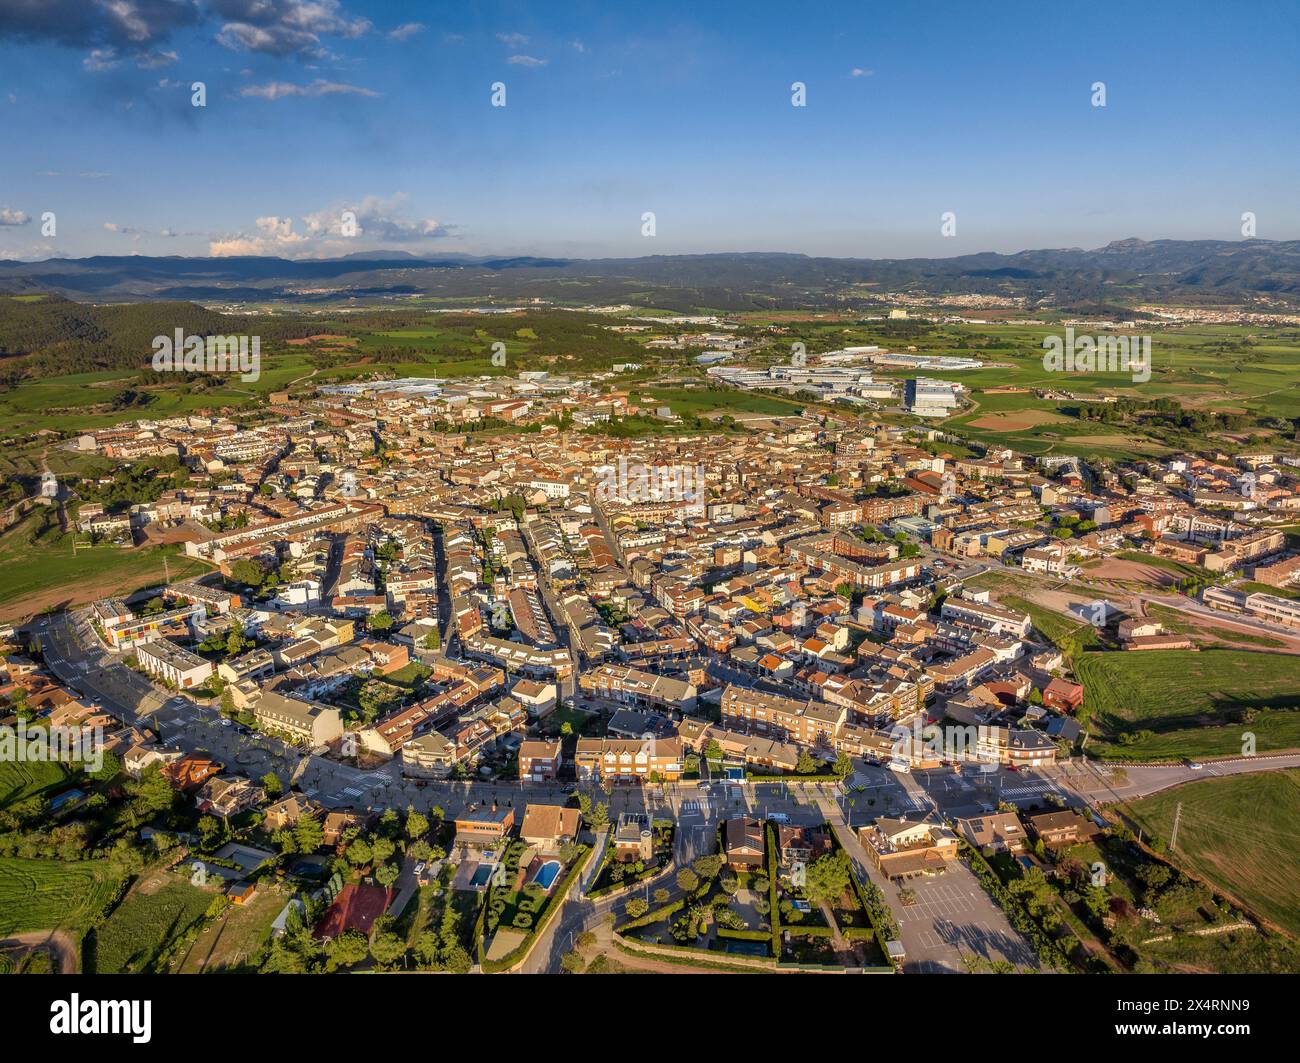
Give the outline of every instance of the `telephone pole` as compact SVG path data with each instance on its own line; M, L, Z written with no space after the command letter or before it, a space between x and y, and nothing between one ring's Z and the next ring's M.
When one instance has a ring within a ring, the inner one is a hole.
M1177 805L1171 836L1170 845L1169 847L1171 852L1176 849L1176 844L1180 818L1181 814L1182 802L1180 801Z

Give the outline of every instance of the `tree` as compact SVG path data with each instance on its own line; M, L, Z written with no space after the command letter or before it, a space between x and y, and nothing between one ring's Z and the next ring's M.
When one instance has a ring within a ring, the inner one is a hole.
M600 831L605 829L609 823L609 813L607 804L603 802L599 802L592 807L591 813L589 819L589 825L593 831Z
M261 587L267 575L261 565L253 559L244 558L236 561L231 565L231 578L240 583L252 587Z
M430 826L429 819L423 814L419 812L412 807L408 807L405 823L405 831L408 838L415 839L421 838L428 833Z
M363 934L355 930L349 930L338 935L329 941L325 948L327 969L333 971L341 967L352 966L363 961L369 953L369 944Z
M312 853L322 845L324 840L324 833L323 826L318 819L310 815L303 815L298 820L293 829L294 836L300 851L306 854Z
M679 870L676 876L676 882L679 888L688 893L694 892L699 887L699 878L697 874L689 868L684 868Z
M704 752L706 759L713 761L720 761L723 757L723 751L719 743L716 738L710 738L705 747Z
M691 868L703 879L711 879L717 876L722 866L722 858L716 854L699 856L692 863Z
M362 838L357 838L346 849L345 856L352 865L359 867L370 863L373 855L370 845Z
M200 837L200 847L205 850L210 850L224 834L224 824L215 817L208 815L204 815L199 818L197 825Z
M666 904L669 900L670 894L667 888L661 887L655 890L652 895L654 902L658 905Z
M800 751L796 767L796 773L807 775L812 774L816 771L817 765L809 750L805 748Z
M392 886L399 876L399 869L395 864L385 863L374 873L375 880L383 887L388 888Z
M585 966L583 959L580 953L576 949L568 952L563 955L560 962L561 969L564 973L571 974L581 974Z
M627 915L634 919L639 918L645 915L649 908L648 903L642 898L633 898L627 902L626 909Z
M808 865L806 872L806 891L810 900L819 903L823 901L833 904L851 887L851 874L847 854L841 849L834 853L823 855Z
M273 772L268 772L261 780L263 788L268 796L273 799L279 797L283 792L284 788L282 783L278 776Z
M370 943L370 955L378 963L383 966L390 966L397 963L406 953L405 941L396 934L390 931L376 932Z
M386 611L382 611L372 616L369 622L369 628L371 632L378 634L382 634L391 630L394 625L394 621L391 615Z
M845 752L841 751L837 755L833 765L832 771L836 778L842 780L847 778L853 772L853 765L850 757Z

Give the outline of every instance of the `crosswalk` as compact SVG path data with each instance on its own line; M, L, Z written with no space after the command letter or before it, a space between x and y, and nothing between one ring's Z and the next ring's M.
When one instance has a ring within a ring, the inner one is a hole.
M1048 792L1059 792L1057 787L1050 783L1041 783L1013 788L1005 788L1000 792L1003 797L1023 797L1036 796Z

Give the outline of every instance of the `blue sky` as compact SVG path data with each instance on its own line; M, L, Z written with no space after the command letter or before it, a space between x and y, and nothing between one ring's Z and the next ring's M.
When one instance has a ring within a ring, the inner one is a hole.
M942 256L989 250L1100 245L1122 237L1240 239L1242 212L1254 212L1261 238L1300 239L1300 152L1295 125L1300 108L1300 6L1294 4L1096 3L511 3L450 4L328 0L0 0L0 258L101 254L269 254L325 256L384 247L413 252L606 256L764 250L865 257ZM791 107L792 82L807 84L807 107ZM206 83L207 107L191 107L192 82ZM506 83L506 107L491 107L492 83ZM342 235L343 210L357 214L359 234ZM1093 82L1105 82L1107 107L1091 106ZM941 236L941 214L956 214L956 236ZM41 235L43 212L56 214L57 235ZM641 235L645 211L655 212L656 235Z

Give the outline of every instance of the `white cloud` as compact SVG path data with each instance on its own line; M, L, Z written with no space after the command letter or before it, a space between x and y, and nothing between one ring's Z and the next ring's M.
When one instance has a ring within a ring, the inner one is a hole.
M452 236L450 227L433 218L408 218L402 213L406 197L400 194L387 198L371 195L358 202L339 205L301 215L297 220L302 225L299 231L293 218L272 216L256 219L256 233L242 232L209 239L209 253L216 257L244 255L288 255L292 257L332 256L396 244L418 244ZM344 236L344 211L355 216L355 235Z
M212 0L212 6L220 17L227 19L217 36L218 43L233 50L245 50L280 56L300 55L309 58L320 58L325 54L320 37L325 34L353 40L369 32L374 26L367 18L345 16L338 0Z
M141 54L136 60L136 65L142 69L155 69L173 64L179 59L176 51L155 51Z
M120 61L113 47L93 49L83 60L83 66L87 71L97 73L114 69Z
M240 96L274 100L295 97L320 97L330 95L358 95L366 97L377 97L381 94L373 90L340 82L332 82L322 79L317 79L306 85L283 82L272 82L262 85L247 86L240 90Z
M510 57L506 60L508 64L533 68L541 67L547 65L548 60L527 55L517 54Z
M7 227L16 227L25 225L29 223L31 219L25 212L18 210L14 210L7 207L0 207L0 226Z
M851 70L850 75L853 78L870 77L874 75L874 71L870 69L856 67Z
M499 33L495 35L499 41L511 49L519 49L529 42L529 37L521 33Z
M387 36L391 39L400 41L404 41L424 31L426 27L422 23L414 22L410 22L399 26L388 32Z

